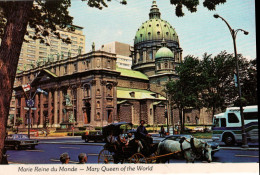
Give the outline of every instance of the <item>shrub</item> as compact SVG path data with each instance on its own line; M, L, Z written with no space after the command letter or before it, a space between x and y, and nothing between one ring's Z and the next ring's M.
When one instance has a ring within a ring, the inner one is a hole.
M80 127L77 129L82 130L86 130L86 127Z
M93 129L97 130L101 130L103 128L101 127L96 127Z
M85 132L74 132L74 136L82 136L80 135L85 134ZM72 136L73 135L72 132L68 132L67 134L68 136Z

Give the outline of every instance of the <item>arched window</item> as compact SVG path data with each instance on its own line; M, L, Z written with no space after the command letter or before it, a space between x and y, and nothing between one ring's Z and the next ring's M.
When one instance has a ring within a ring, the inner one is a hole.
M100 101L97 101L97 108L100 108Z
M191 117L187 116L187 123L190 123L190 118Z
M168 67L168 63L166 62L163 64L165 65L165 69L169 68Z
M138 60L142 61L143 59L143 53L144 52L140 51L140 59Z
M161 68L161 63L158 63L158 70L162 69Z
M90 89L90 85L85 85L84 88L84 96L86 97L90 97L90 92L91 94Z
M151 49L149 52L149 56L150 60L153 60L153 51Z
M107 96L112 96L112 86L113 85L109 84L106 86L107 92Z
M100 119L100 113L98 112L96 116L97 119Z

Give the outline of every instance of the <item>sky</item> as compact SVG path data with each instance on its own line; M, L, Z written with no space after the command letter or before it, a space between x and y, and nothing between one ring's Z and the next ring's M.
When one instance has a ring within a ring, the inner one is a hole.
M227 26L220 18L217 19L212 16L217 13L225 19L233 29L242 29L248 31L249 35L246 35L242 32L238 32L236 39L237 53L241 54L249 60L256 58L256 37L255 14L255 0L229 0L224 4L218 5L215 11L210 11L204 7L201 0L196 13L191 13L184 8L185 17L177 17L175 14L175 6L171 5L169 0L156 0L161 13L161 19L168 21L173 27L179 36L180 46L183 50L183 56L192 55L201 58L204 53L212 54L214 56L225 50L229 53L234 53L233 41L229 30ZM74 17L74 24L84 27L83 33L86 37L86 52L90 52L92 43L95 41L96 49L98 49L104 44L111 42L116 41L133 45L135 35L141 24L149 19L149 14L152 3L152 0L127 0L127 5L121 5L118 0L114 0L108 3L108 8L104 8L101 10L94 8L88 7L86 3L79 0L72 0L72 4L69 10L70 15Z

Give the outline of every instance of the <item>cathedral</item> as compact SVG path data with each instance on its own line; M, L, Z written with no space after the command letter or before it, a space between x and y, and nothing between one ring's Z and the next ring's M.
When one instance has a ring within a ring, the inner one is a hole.
M160 11L155 1L153 1L149 15L149 19L141 24L134 37L134 45L129 56L132 57L132 69L125 69L116 65L117 55L103 50L96 50L94 45L91 52L73 57L69 56L65 59L62 58L50 61L41 62L34 68L18 73L16 77L15 98L15 117L23 118L21 128L27 127L27 121L30 121L30 127L35 128L43 128L45 127L67 129L72 127L103 126L112 123L125 121L138 125L141 120L145 120L147 124L153 125L166 124L165 111L168 108L166 95L164 92L164 85L167 81L177 79L178 75L176 74L175 69L182 60L182 49L179 44L179 38L174 28L166 21L162 19ZM190 123L201 124L202 120L198 120L203 114L199 111L191 111L187 113ZM174 116L174 123L179 122L178 111L173 110L168 116ZM25 92L21 85L30 84L30 91ZM32 110L28 110L28 101L34 101ZM48 93L40 93L36 90L40 88ZM202 119L204 124L208 123L211 121Z

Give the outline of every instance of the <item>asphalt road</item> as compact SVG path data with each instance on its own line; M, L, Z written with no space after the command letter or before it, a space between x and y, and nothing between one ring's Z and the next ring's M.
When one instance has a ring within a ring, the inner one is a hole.
M70 156L70 163L77 163L78 159L77 157L79 153L87 153L88 157L88 163L93 164L98 163L98 154L103 148L104 143L86 143L78 137L73 138L64 138L50 139L44 138L46 139L40 139L40 144L33 150L26 149L20 150L13 150L11 149L7 151L8 158L9 164L60 164L59 157L61 153L67 152ZM259 162L259 149L255 148L247 150L240 149L239 147L221 147L221 149L214 155L213 162L228 163L239 163L252 162L254 163ZM170 163L185 163L185 160L177 160L175 159L170 161ZM197 163L202 163L198 159Z

